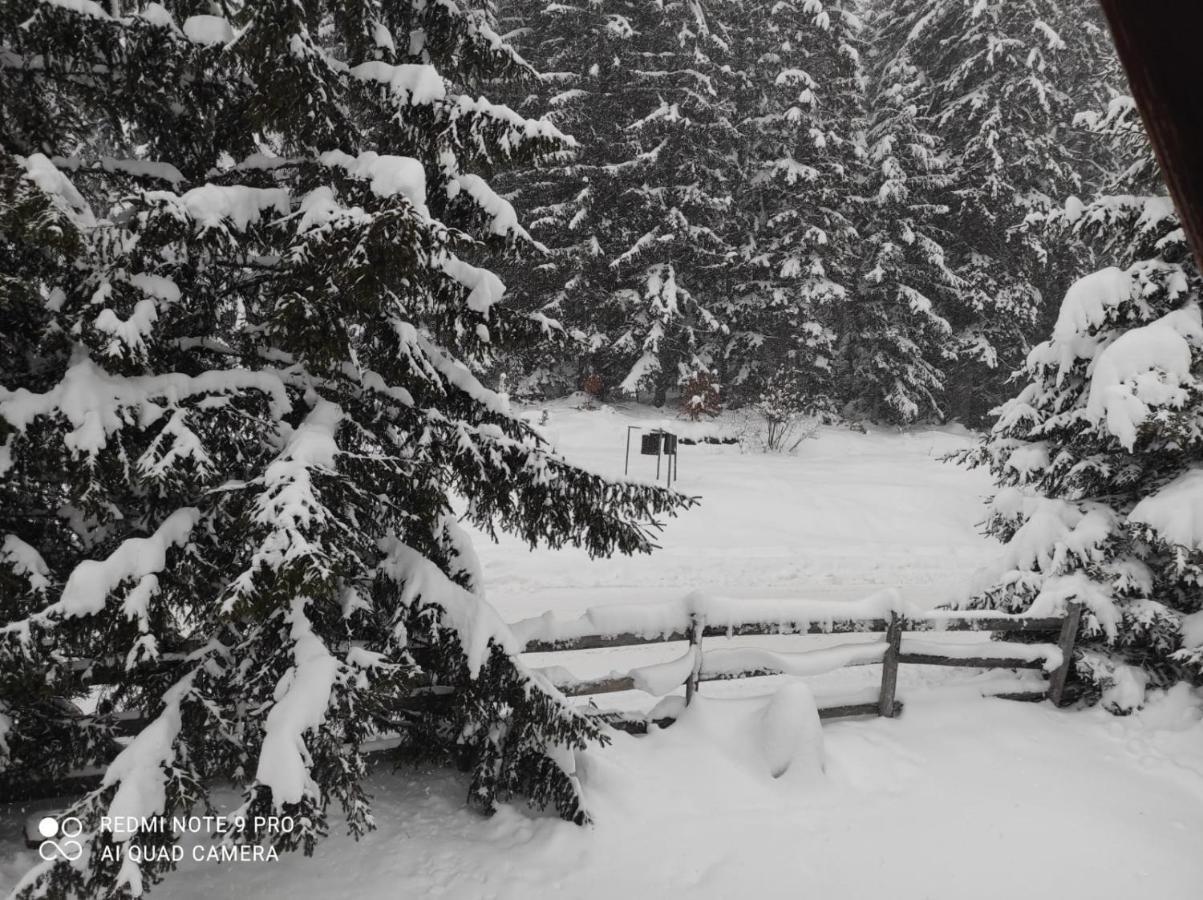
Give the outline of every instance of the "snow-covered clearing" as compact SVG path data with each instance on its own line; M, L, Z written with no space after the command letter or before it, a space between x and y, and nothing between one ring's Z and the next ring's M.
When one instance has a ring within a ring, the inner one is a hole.
M596 824L584 829L515 806L487 820L465 809L465 781L454 772L405 770L373 776L377 832L356 844L336 829L313 858L223 865L189 862L155 893L164 898L510 898L795 898L925 900L1198 898L1203 876L1203 697L1183 687L1129 718L982 698L981 691L1013 676L910 666L900 672L899 693L907 705L901 718L826 722L822 729L825 772L816 776L812 755L772 778L796 723L787 718L766 729L765 710L781 678L703 684L701 700L672 728L636 738L617 732L610 747L585 753L579 763ZM679 487L704 501L662 533L663 551L650 558L589 561L579 551L531 551L513 540L477 544L490 597L508 622L554 609L566 619L600 603L658 603L700 589L739 598L855 599L894 586L910 601L928 606L961 593L974 570L999 549L975 533L988 480L938 461L969 439L944 431L860 434L827 428L789 457L742 452L738 446L682 446ZM607 473L621 473L626 424L657 425L652 411L579 411L557 403L546 426L568 458ZM674 658L681 646L531 655L532 665L563 665L583 677ZM0 824L0 888L6 888L37 858L17 842L23 810L13 808ZM816 696L876 688L878 667L862 665L808 680ZM811 649L828 637L745 638L742 643L779 651ZM649 706L654 700L635 692L605 697L608 704ZM651 476L656 461L632 454L632 475Z
M744 452L736 445L681 446L678 489L702 498L700 507L669 523L660 540L662 549L651 556L590 561L583 552L532 553L519 541L503 538L497 547L478 541L490 599L510 621L554 609L564 615L598 604L673 599L696 588L737 597L803 596L814 599L857 599L882 587L899 587L905 598L929 607L952 595L997 546L975 533L983 512L981 496L990 490L988 477L938 463L941 456L968 443L964 437L940 431L862 435L834 427L801 444L795 456ZM627 426L664 427L682 434L735 434L741 426L732 422L690 424L653 409L578 411L563 403L551 405L547 432L571 460L609 475L622 475ZM639 456L637 431L632 434L631 477L655 478L656 458Z

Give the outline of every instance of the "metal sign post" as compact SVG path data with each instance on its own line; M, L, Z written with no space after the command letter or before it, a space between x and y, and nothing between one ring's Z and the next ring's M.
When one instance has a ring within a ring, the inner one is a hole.
M629 474L629 461L631 438L631 431L635 429L640 429L641 426L632 425L627 427L626 448L626 455L624 465L624 475Z
M654 429L641 436L640 455L655 455L657 459L656 480L660 479L662 467L665 471L666 487L671 488L673 482L679 478L679 470L678 439L676 435L663 429ZM626 453L624 464L624 475L629 473L629 461L632 430L641 430L641 426L627 426Z

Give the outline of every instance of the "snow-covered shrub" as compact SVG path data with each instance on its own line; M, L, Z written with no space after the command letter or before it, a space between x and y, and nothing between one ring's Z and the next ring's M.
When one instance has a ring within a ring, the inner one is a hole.
M999 419L983 443L964 457L970 463L989 467L1000 489L991 502L988 531L1007 542L1005 550L971 605L1046 616L1062 611L1071 600L1084 604L1082 651L1075 656L1074 671L1080 691L1121 713L1141 705L1146 685L1162 686L1200 672L1200 634L1183 627L1200 608L1203 577L1203 328L1200 317L1197 276L1184 260L1178 231L1157 242L1167 255L1093 273L1075 283L1065 297L1051 339L1033 349L1020 375L1028 384L997 411Z
M589 396L599 400L604 397L605 389L604 383L600 375L595 373L591 373L584 378L581 383L581 391Z
M827 407L826 398L810 398L800 393L794 379L787 377L774 377L752 408L760 420L760 426L756 431L756 437L765 452L794 452L801 443L815 434L819 424L819 413Z
M480 380L510 329L501 280L478 263L526 237L511 205L474 172L527 162L571 143L554 128L464 91L486 80L530 75L478 8L445 3L263 0L220 4L232 22L211 15L180 20L161 5L12 1L0 14L0 478L0 774L11 782L109 763L100 785L69 808L85 825L81 862L46 862L30 873L19 896L137 896L172 867L169 859L112 854L117 845L171 843L172 834L100 830L100 818L211 811L213 783L235 783L244 795L225 839L312 851L337 804L355 835L372 828L364 744L383 734L400 740L399 754L460 764L470 775L470 803L486 811L515 794L579 822L586 818L572 753L600 735L597 726L518 660L519 646L485 600L469 543L450 512L454 496L467 498L467 519L488 531L501 527L533 543L578 545L595 555L650 550L649 523L681 507L676 494L608 480L567 465ZM63 712L102 684L110 701L85 717ZM298 826L288 834L263 834L252 816L291 815ZM127 712L145 711L147 723L123 746L115 740ZM197 4L169 4L182 17Z
M715 417L722 411L722 404L719 386L709 373L702 372L694 375L686 381L682 388L680 403L681 414L692 421L698 421L704 416Z

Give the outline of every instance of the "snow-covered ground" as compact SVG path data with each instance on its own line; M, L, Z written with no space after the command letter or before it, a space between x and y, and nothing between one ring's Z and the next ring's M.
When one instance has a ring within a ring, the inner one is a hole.
M858 598L883 586L900 588L906 598L931 606L953 594L996 546L976 533L982 514L981 496L991 489L988 477L938 462L941 456L968 444L967 438L943 431L865 434L829 427L801 444L793 456L747 452L735 445L681 446L678 489L701 498L699 507L668 523L660 541L662 549L651 556L590 561L582 551L532 552L518 540L502 538L500 545L476 544L486 569L489 598L509 620L553 610L568 613L598 604L674 598L694 588L745 597ZM605 474L622 475L627 426L664 427L683 434L734 435L744 426L731 420L693 425L648 407L579 411L563 402L550 405L546 430L569 459ZM638 433L633 433L629 475L654 480L657 459L638 455Z
M802 756L781 778L773 779L762 719L778 678L703 685L701 698L674 727L638 738L616 733L610 747L584 753L579 765L596 824L583 829L513 806L486 820L464 808L465 784L455 772L405 770L373 777L378 831L357 844L336 831L313 858L224 865L190 863L154 893L165 898L493 898L780 898L976 900L1058 898L1196 900L1203 892L1203 697L1183 687L1124 720L1096 710L1066 711L981 697L982 688L1008 676L904 666L899 686L907 709L899 719L845 720L824 725L826 771L817 775ZM700 507L668 525L654 557L590 561L579 551L531 551L517 541L478 545L491 599L511 622L552 609L567 617L599 603L655 603L698 589L739 598L792 597L851 599L894 586L913 602L929 606L962 593L972 573L997 548L975 532L987 479L938 461L969 439L946 431L859 434L826 428L790 457L743 452L736 446L682 446L680 489L703 498ZM646 409L582 411L554 404L547 427L569 458L600 471L621 474L627 424L656 425L660 416ZM670 657L680 649L657 647L556 655L555 662L586 676ZM16 842L22 810L10 807L0 826L0 890L10 885L36 857ZM871 665L813 679L817 692L872 687L880 676ZM761 638L760 646L809 648L820 638ZM655 461L632 455L632 475L652 476ZM611 695L607 703L648 703L636 695Z

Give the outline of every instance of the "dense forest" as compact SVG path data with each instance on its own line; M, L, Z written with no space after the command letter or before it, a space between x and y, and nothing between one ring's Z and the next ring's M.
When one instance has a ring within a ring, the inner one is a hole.
M1147 189L1148 151L1132 136L1122 78L1097 8L1089 0L963 3L959 0L881 4L849 2L574 4L517 1L499 6L501 26L538 75L505 91L505 101L526 115L544 115L578 144L541 167L512 172L500 183L540 247L529 264L507 272L512 295L546 330L528 351L503 361L509 384L518 395L552 395L583 389L601 396L694 401L698 385L713 386L730 406L773 400L796 408L888 423L957 419L976 426L1012 389L1006 383L1032 346L1047 336L1066 288L1140 225L1116 215L1081 223L1078 213L1101 194L1132 195Z

